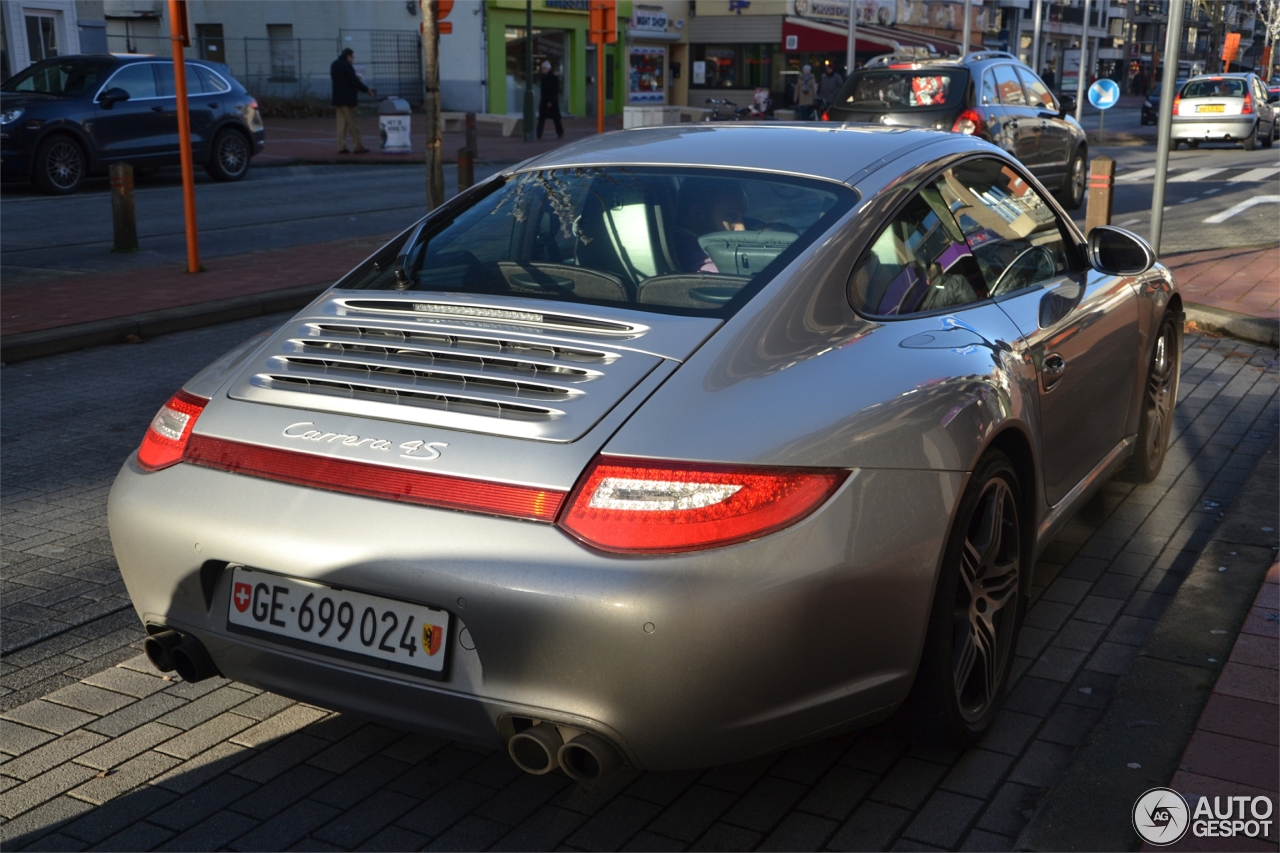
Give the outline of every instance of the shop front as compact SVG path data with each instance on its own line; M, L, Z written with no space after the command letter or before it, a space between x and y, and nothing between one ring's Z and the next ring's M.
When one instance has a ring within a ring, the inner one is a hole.
M679 32L669 30L670 22L666 11L662 6L636 4L626 23L628 73L626 101L628 106L646 106L669 105L677 103L672 88L674 73L681 68L684 57Z
M565 115L594 115L596 76L595 46L588 43L589 0L532 0L532 40L526 29L526 3L522 0L488 0L486 23L487 27L489 112L503 114L523 114L527 53L531 43L534 74L533 84L535 101L538 97L542 62L549 62L560 81L560 108ZM620 38L618 44L605 46L606 72L605 76L606 114L619 114L626 94L626 76L617 72L628 64L626 46ZM631 12L631 2L627 0L618 3L620 23Z

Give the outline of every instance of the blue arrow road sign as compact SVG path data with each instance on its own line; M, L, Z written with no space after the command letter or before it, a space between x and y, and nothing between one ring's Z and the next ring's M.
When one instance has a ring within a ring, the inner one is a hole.
M1088 91L1088 99L1093 106L1101 110L1105 110L1115 106L1120 95L1120 86L1114 81L1107 78L1101 78L1091 85Z

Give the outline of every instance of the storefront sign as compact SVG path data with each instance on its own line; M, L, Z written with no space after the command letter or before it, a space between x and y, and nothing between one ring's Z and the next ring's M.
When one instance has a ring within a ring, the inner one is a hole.
M964 17L964 4L942 0L897 0L897 10L896 23L958 31L962 30ZM974 18L972 23L973 29L977 32L985 31L987 26L987 11L980 7L979 0L974 0Z
M665 11L635 8L629 23L629 30L634 31L659 32L665 32L667 28L667 16Z
M692 85L697 86L704 86L706 83L706 61L694 61L692 64Z
M664 75L666 46L646 46L632 45L629 50L630 62L629 87L628 101L632 104L661 104L665 102ZM695 62L695 78L698 76Z
M544 0L544 8L549 9L572 11L589 11L589 0Z

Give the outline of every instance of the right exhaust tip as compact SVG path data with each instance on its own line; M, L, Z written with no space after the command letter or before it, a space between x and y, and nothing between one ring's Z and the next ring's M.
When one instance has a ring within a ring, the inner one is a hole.
M215 664L206 649L198 640L191 638L172 649L169 655L174 668L184 682L195 683L220 674Z
M566 774L578 782L588 782L597 780L613 772L622 765L622 758L616 749L605 739L592 733L584 733L559 747L558 756L559 764Z
M171 654L173 650L183 643L183 636L174 630L165 630L147 637L144 642L144 651L148 659L155 668L161 672L169 672L174 671L175 665Z
M562 737L555 725L540 723L513 735L508 742L508 751L513 761L521 770L534 775L544 775L559 766L558 756L563 747Z

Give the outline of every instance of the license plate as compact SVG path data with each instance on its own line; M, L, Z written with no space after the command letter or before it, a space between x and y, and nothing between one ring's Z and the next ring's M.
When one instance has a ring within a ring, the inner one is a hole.
M438 678L443 674L450 615L443 610L238 567L233 570L228 616L230 630L267 635L282 642L366 663L380 662L383 667Z
M1224 113L1225 109L1225 106L1220 104L1212 104L1208 105L1200 105L1196 108L1198 113Z

